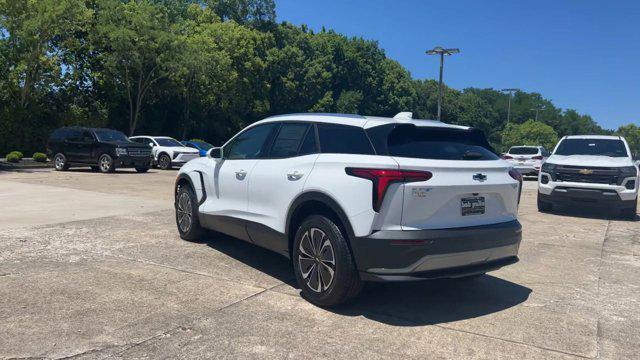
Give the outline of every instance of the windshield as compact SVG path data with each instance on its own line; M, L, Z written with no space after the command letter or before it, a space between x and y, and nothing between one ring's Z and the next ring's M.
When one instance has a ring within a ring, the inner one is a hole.
M532 147L513 147L509 150L508 154L518 155L534 155L538 153L538 148Z
M159 146L176 147L184 147L184 145L176 140L172 138L154 138L154 139L157 143Z
M596 155L614 157L628 157L628 154L623 142L617 139L565 139L559 145L554 154L567 156L572 155Z
M191 142L195 144L203 150L208 150L212 148L214 146L210 144L205 142L197 141L193 141Z
M415 158L445 160L494 160L499 158L493 153L483 134L480 131L432 127L398 126L389 133L387 141L388 154L392 156Z
M119 131L113 130L101 129L99 129L94 131L99 141L107 142L112 141L117 141L130 142L130 141L125 134Z

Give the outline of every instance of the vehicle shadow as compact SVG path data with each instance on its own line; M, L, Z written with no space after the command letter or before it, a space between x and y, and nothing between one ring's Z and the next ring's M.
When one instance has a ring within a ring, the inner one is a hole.
M160 171L158 170L150 169L145 173L141 173L137 172L134 168L117 168L112 174L134 174L143 175L147 173L154 173ZM83 167L79 168L76 167L65 170L65 172L76 173L92 173L101 174L100 171L95 171L88 167L86 168Z
M490 275L485 275L478 278L468 279L448 279L402 283L367 283L360 296L349 304L326 310L346 316L362 316L375 321L396 326L417 326L437 324L479 317L505 310L526 301L532 290L527 287ZM202 241L212 248L225 254L255 269L271 276L294 288L299 292L290 263L287 259L272 252L245 242L222 235L213 235Z

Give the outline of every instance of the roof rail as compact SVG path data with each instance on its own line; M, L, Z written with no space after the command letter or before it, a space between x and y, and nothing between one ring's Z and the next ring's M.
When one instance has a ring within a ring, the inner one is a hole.
M411 112L400 112L394 116L393 119L402 120L411 120L413 115L413 113Z

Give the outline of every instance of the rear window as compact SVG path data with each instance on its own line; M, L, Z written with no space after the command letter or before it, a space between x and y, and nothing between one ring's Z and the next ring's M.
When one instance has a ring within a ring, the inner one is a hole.
M508 154L518 155L534 155L538 153L538 148L534 147L513 147L509 150Z
M318 131L320 143L320 148L322 153L366 154L375 154L374 150L363 128L352 126L328 124L318 124Z
M554 154L567 156L572 155L594 155L614 157L629 157L624 143L618 139L564 139L558 146Z
M398 125L387 131L386 142L386 153L392 156L440 160L494 160L499 158L488 143L482 132L472 129L467 130L461 129L430 127L419 127L412 125ZM382 128L369 132L378 138L373 142L383 146L384 140L380 138L385 132Z

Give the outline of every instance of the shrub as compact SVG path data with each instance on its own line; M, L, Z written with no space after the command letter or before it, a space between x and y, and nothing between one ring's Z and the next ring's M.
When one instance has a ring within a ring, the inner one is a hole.
M18 151L13 151L9 153L9 155L13 154L14 155L20 160L22 160L24 156L22 152ZM8 158L8 155L7 156Z
M6 156L6 160L9 162L13 163L17 163L20 161L20 157L14 152L11 153L10 153Z
M37 162L41 162L43 163L47 161L47 156L43 153L37 152L33 154L32 159Z

